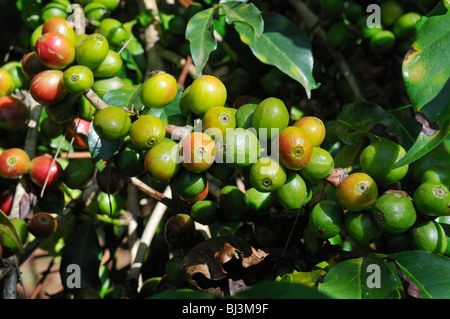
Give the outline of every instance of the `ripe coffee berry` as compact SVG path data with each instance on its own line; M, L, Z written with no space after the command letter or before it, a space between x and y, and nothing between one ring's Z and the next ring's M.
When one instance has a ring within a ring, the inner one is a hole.
M75 48L72 42L65 36L59 33L50 32L42 35L37 41L35 45L35 50L41 62L47 67L51 69L61 70L66 67L74 61L75 57Z
M4 129L8 131L15 131L20 129L24 127L29 117L29 110L25 103L18 99L14 97L10 96L2 96L0 99L0 128Z
M58 187L62 181L63 175L63 170L60 164L52 158L48 156L41 155L36 157L32 159L30 166L29 173L30 178L36 186L42 187L46 184L48 188Z
M51 214L42 212L34 215L31 219L28 224L28 230L31 234L37 238L47 238L54 233L57 227L57 222L55 218Z

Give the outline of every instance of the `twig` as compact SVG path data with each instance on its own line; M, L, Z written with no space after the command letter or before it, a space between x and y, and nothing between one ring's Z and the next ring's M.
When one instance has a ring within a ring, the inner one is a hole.
M244 184L241 178L240 177L236 177L235 182L236 182L236 186L244 193L246 192L246 189Z
M133 38L134 37L130 37L124 44L120 49L118 52L119 56L123 51L124 49L125 51L125 49L131 41Z
M178 78L177 82L179 86L183 89L184 89L184 85L186 80L187 74L189 73L189 69L192 64L192 58L193 57L189 56L186 58L186 62Z
M14 265L10 267L15 269L5 278L3 291L2 294L4 299L17 299L17 287L18 275ZM10 260L14 263L15 263L15 260Z
M87 20L85 16L84 11L81 5L77 3L73 4L70 5L73 11L73 14L68 17L67 19L70 24L74 26L75 34L78 35L85 34L86 30Z
M181 5L185 8L189 7L192 3L193 5L193 1L191 0L178 0L178 1L180 4Z
M55 163L62 146L66 138L67 131L66 133L61 140L56 151L55 155L53 156L52 161L48 169L48 170L44 184L41 190L41 195L40 193L41 199L44 195L45 191L46 187L47 187L51 172L52 172L52 168ZM73 139L72 137L72 141L73 143Z
M160 58L155 51L155 47L160 38L156 27L160 22L159 12L156 0L139 0L138 5L141 12L144 12L150 10L155 18L154 23L150 24L145 28L144 32L145 40L144 38L145 46L145 51L147 55L147 59L148 71L158 70L163 69L163 64Z
M156 45L155 48L156 53L161 57L166 60L179 66L182 67L187 64L187 59L184 58L176 53L173 52L165 49L158 45ZM188 72L190 76L195 77L196 73L196 68L192 63L188 68Z
M102 100L91 88L90 90L85 93L84 95L94 107L98 110L100 110L108 107L111 105L109 105Z
M53 267L54 263L54 258L52 258L46 270L42 273L42 277L41 278L37 284L31 296L30 295L30 299L36 299L36 298L39 294L42 288L43 284L43 283L46 278L51 272L51 268Z
M38 125L43 107L34 100L29 92L24 92L24 101L26 105L28 105L30 112L30 118L28 122L28 126L27 133L24 145L24 150L31 159L35 157L38 133ZM15 193L11 211L8 219L20 219L20 209L22 198L27 193L26 187L27 187L25 179L21 178L15 189ZM4 290L7 298L17 296L17 282L19 274L13 270L8 274L4 283ZM10 267L17 268L17 258L11 258L9 263Z
M81 195L77 198L68 203L64 211L57 218L57 224L59 228L61 226L75 213L83 210L87 203L90 196L98 188L97 184L84 189ZM17 253L6 259L8 263L16 262L19 266L20 265L29 258L29 257L46 239L36 238L26 246L23 254ZM10 275L15 269L11 267L4 267L0 269L0 281Z
M167 206L172 208L174 205L171 199L166 197L165 195L155 190L145 183L141 181L137 178L133 177L128 179L129 182L136 187L148 195Z
M168 207L164 204L162 202L158 202L155 206L149 219L144 230L137 249L136 254L134 259L132 259L132 263L123 294L124 297L129 297L137 293L138 287L138 279L141 273L142 265L149 247L150 247L153 238L157 228ZM171 197L171 191L170 187L167 187L162 195L167 198Z
M130 249L130 254L131 260L134 260L135 258L138 246L138 237L137 233L138 225L137 219L141 214L141 212L138 201L138 189L132 185L128 184L127 200L126 205L130 220L128 227L128 241Z
M81 151L77 152L73 152L75 153L67 152L61 152L60 155L61 158L72 159L88 159L92 157L90 152L88 151Z
M165 125L166 133L168 135L172 138L171 139L179 140L181 141L185 137L191 133L193 129L191 126L183 126L169 125Z
M38 125L42 110L43 110L43 106L37 103L31 96L32 95L25 91L24 101L28 105L30 112L30 118L27 125L28 127L24 145L24 150L28 155L30 159L34 158L36 154L36 150L38 134ZM26 193L26 185L25 180L21 179L17 186L12 208L10 215L10 219L20 218L20 203L24 194Z

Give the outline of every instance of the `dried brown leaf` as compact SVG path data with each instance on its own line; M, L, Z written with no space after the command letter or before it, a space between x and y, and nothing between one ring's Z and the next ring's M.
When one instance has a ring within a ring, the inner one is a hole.
M217 293L219 290L222 294L225 290L229 290L225 293L233 293L234 291L241 290L246 286L244 274L250 267L258 265L268 254L261 250L257 250L243 240L233 235L227 235L213 238L203 241L189 251L183 260L180 267L188 281L195 285L200 289Z

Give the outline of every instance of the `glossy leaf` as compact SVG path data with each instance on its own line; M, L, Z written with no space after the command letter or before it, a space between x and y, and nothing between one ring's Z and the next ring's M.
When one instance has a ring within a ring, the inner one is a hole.
M406 89L415 111L419 113L420 121L423 127L414 144L403 158L397 163L395 167L412 163L440 144L450 132L450 54L450 15L448 2L442 1L430 14L419 20L416 26L416 39L407 53L402 64L403 77Z
M450 258L439 254L434 254L424 251L405 251L399 253L393 254L392 257L405 275L409 278L420 288L423 298L450 299Z
M318 87L312 75L313 59L310 42L302 30L293 24L281 14L270 12L263 12L262 16L264 23L264 33L255 40L253 29L248 24L240 22L235 22L234 25L240 36L241 40L249 46L255 56L263 63L275 66L295 80L299 82L305 89L308 97L311 97L311 90Z
M320 277L326 274L326 272L322 270L313 270L315 271L305 272L299 272L295 271L291 273L283 275L284 276L279 279L280 282L286 282L293 283L302 284L309 287L314 287L316 286L316 282L318 281Z
M419 159L426 154L431 151L443 142L450 133L450 113L444 117L444 121L442 124L442 129L438 130L436 134L429 136L421 130L415 142L407 152L394 166L394 168L400 167L404 165L410 164L414 162Z
M96 232L95 224L90 221L82 221L77 224L66 239L64 247L62 251L60 271L61 281L65 288L70 290L74 288L85 288L90 287L96 289L100 287L99 270L101 253L101 249ZM75 283L79 283L80 287L71 287ZM77 279L77 271L79 271Z
M405 57L402 65L404 82L407 92L416 111L420 111L426 114L430 121L438 121L447 111L450 105L450 57L448 53L450 50L450 13L441 1L441 9L433 11L429 16L424 18L425 22L419 24L416 40Z
M143 64L140 60L139 56L133 56L133 55L128 49L124 49L121 53L120 55L127 70L131 70L135 71L136 75L136 82L141 83L144 79L140 64ZM129 43L133 43L135 41L133 41Z
M360 137L367 137L373 140L379 139L377 136L389 137L398 139L398 143L403 144L405 139L404 136L405 132L394 116L376 104L367 102L360 100L345 105L337 119L326 123L327 134L334 134L343 141L346 145L356 145L359 141Z
M264 22L261 16L261 13L257 7L250 3L249 4L238 1L232 1L221 4L220 6L225 12L226 16L226 20L228 24L232 24L236 22L241 22L246 24L252 28L254 34L255 40L263 33L264 29Z
M19 252L23 253L24 252L23 245L16 231L14 226L4 212L0 210L0 233L3 232L14 241L14 243L19 250Z
M401 297L398 290L401 286L401 282L390 270L383 259L373 256L368 256L347 260L342 262L330 269L324 279L323 283L319 284L318 290L334 298L343 299L395 299Z
M103 101L110 105L125 107L130 110L142 111L145 106L143 104L140 99L140 92L142 85L136 85L132 86L129 86L107 92L103 97Z
M195 14L188 22L185 35L187 40L190 42L190 50L193 62L197 69L196 77L200 75L203 69L206 64L210 54L217 46L217 42L214 35L215 8L209 8Z
M128 39L132 38L126 42L126 46L122 51L121 47L121 56L123 60L125 66L128 70L132 70L136 72L136 77L137 83L141 83L143 80L143 73L147 66L146 55L145 50L137 38L135 37L132 28L137 24L137 20L135 19L130 21L123 24L124 27L128 35Z

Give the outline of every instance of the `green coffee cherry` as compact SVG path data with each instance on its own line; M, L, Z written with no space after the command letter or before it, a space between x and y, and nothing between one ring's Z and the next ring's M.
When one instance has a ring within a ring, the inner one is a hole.
M366 245L370 244L376 241L382 234L382 230L375 221L369 211L362 211L356 212L348 211L344 217L344 223L347 234L353 239L356 243Z
M421 15L415 12L408 12L400 17L395 23L392 30L396 37L400 39L407 39L413 36L415 31L415 26L417 22L421 17Z
M322 148L318 147L313 147L312 155L310 160L308 164L304 169L300 171L301 175L306 179L311 181L315 181L325 179L330 176L334 169L334 160L331 154L326 150Z
M405 195L398 193L387 193L378 198L373 207L373 217L380 227L382 229L386 232L396 234L404 232L410 228L416 222L416 212L412 200Z
M409 166L405 165L394 169L393 167L406 153L405 149L400 145L389 140L382 140L371 144L362 151L360 155L360 162L362 171L371 176L378 184L382 185L391 184L402 179L407 174Z
M237 221L242 219L248 212L248 199L244 192L242 192L237 186L229 185L222 188L222 189L219 195L218 202L222 212L226 218Z
M115 107L111 106L101 110L97 112L94 116L93 123L93 127L96 133L102 138L108 141L115 141L119 140L123 138L127 135L129 130L131 126L131 120L127 112L119 107Z
M381 21L384 27L391 27L400 17L403 13L403 9L400 4L399 4L395 1L384 1L381 5Z
M267 157L257 159L257 163L253 164L250 170L250 181L253 187L262 192L267 192L274 191L284 185L286 181L287 176L284 168L278 163L274 159Z
M308 191L305 182L299 174L295 173L290 173L287 178L286 183L276 190L276 197L278 201L284 208L289 209L300 209L303 205L307 196Z
M396 38L395 37L394 33L388 30L383 30L379 32L378 32L371 38L370 42L370 46L371 50L375 53L382 54L389 52L394 46Z
M443 184L435 182L425 182L418 186L414 193L414 203L420 213L430 216L440 216L444 214L446 210L450 205L450 195L449 190L447 186Z
M318 238L328 239L333 237L339 234L343 225L344 218L343 211L340 205L336 201L328 200L322 200L314 206L310 214L308 227L312 229Z
M437 222L433 220L423 221L414 226L411 230L411 240L414 248L417 249L427 251L433 253L444 253L448 245L446 235L441 225Z

